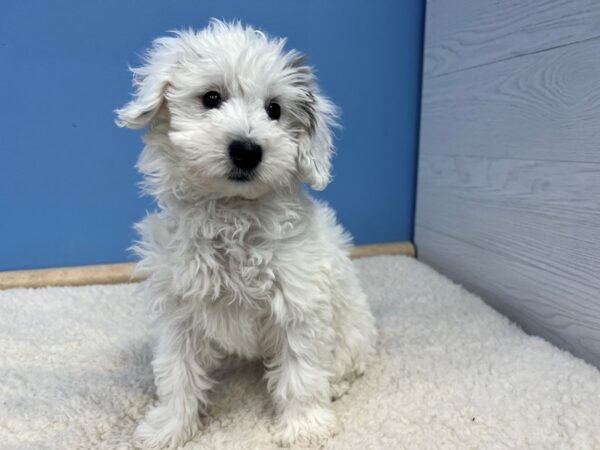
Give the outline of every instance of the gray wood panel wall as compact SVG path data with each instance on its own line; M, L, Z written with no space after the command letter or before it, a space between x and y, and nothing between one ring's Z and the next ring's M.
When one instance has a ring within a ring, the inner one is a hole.
M419 258L476 292L497 309L516 321L528 332L543 337L600 367L600 3L596 0L428 0L427 6L415 240Z

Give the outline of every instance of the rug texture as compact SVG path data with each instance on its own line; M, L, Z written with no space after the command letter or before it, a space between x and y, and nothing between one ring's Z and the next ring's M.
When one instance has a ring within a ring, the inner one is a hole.
M339 418L339 432L322 446L328 449L536 449L540 448L589 449L600 448L600 371L537 337L527 335L476 297L419 262L406 256L364 258L355 262L378 323L379 334L376 358L365 376L355 382L348 394L332 404ZM18 289L0 292L0 449L58 449L133 448L129 437L155 394L151 369L151 336L141 299L133 295L134 285L117 285L68 288ZM223 377L202 431L184 449L276 449L269 432L272 410L259 364L242 364Z

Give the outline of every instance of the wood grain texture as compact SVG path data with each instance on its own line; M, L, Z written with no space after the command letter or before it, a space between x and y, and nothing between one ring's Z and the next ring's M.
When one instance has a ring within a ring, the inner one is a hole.
M489 159L478 157L441 157L423 156L420 163L419 208L417 223L451 235L468 242L473 242L500 253L510 250L511 255L529 260L533 266L545 265L547 270L556 277L556 282L566 286L574 281L583 295L591 296L600 292L600 274L598 268L600 249L600 164L500 159ZM600 327L600 303L595 305Z
M139 281L143 278L132 276L134 263L117 263L115 264L108 264L41 269L10 271L0 272L0 289L21 288L34 288L50 286L76 286L92 284L108 284L125 283Z
M600 162L600 38L578 44L488 65L474 69L434 78L425 77L423 87L420 152L427 154L464 155L571 161Z
M504 0L500 2L496 0L428 0L427 5L426 42L424 56L424 73L428 78L462 70L574 43L600 36L600 3L596 0Z
M420 259L455 280L459 280L466 288L479 294L493 307L522 326L526 332L540 336L560 347L568 350L593 364L600 366L600 337L597 320L587 318L589 309L571 301L574 295L568 291L568 287L563 288L564 295L557 303L549 303L546 297L560 298L553 293L553 286L544 284L544 279L551 283L554 278L539 267L533 266L531 262L493 251L488 249L421 226L416 231Z
M43 269L11 271L0 272L0 289L21 288L34 288L50 286L75 286L93 284L112 284L142 281L145 277L133 275L134 263L118 263L112 264L66 267ZM382 255L398 254L415 257L415 246L410 242L392 242L355 246L351 252L351 258L358 258Z
M525 328L600 366L600 37L600 3L587 0L510 1L482 0L477 2L430 0L427 9L426 34L415 238L419 258L468 287Z
M395 242L374 244L370 244L354 246L351 252L351 258L358 258L376 256L397 254L415 257L415 248L413 242L404 241L402 242Z

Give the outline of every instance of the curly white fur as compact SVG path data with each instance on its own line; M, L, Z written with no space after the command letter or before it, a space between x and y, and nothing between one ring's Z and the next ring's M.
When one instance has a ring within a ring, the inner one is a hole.
M335 418L329 406L332 396L341 395L353 377L363 372L376 338L373 318L348 256L350 237L337 223L332 211L303 192L302 181L322 190L329 182L332 150L331 128L335 123L336 107L319 92L313 72L298 52L284 50L285 41L240 24L214 21L202 32L184 31L155 41L144 66L134 70L135 98L118 112L120 126L148 129L138 167L145 177L144 189L156 198L160 209L137 225L142 239L135 248L141 259L137 269L150 275L143 288L156 321L159 337L153 364L158 398L136 430L137 442L145 448L175 447L197 433L214 381L212 374L229 355L265 361L267 383L276 407L275 433L279 443L312 442L325 438L335 429ZM263 156L251 179L240 181L229 178L233 166L227 148L233 139L251 140L262 146ZM218 91L223 98L219 108L207 109L200 100L207 91ZM264 109L272 100L281 105L281 118L272 120Z

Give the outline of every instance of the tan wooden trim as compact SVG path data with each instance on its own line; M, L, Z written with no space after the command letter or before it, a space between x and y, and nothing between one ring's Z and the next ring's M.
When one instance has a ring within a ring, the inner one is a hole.
M140 280L132 277L134 263L117 263L115 264L106 264L40 269L9 271L0 272L0 289L4 289L20 287L33 288L48 286L75 286L93 284L108 284L123 283Z
M140 281L144 277L138 276L133 276L134 263L118 263L114 264L107 264L26 270L0 272L0 289L21 288L35 288L49 286L76 286L94 284L114 284ZM400 254L415 257L415 246L410 242L394 242L355 246L351 252L351 258L357 258L382 255Z
M415 247L413 243L409 241L405 241L401 242L396 242L361 245L356 246L351 250L351 258L358 258L374 256L399 254L408 256L415 257Z

